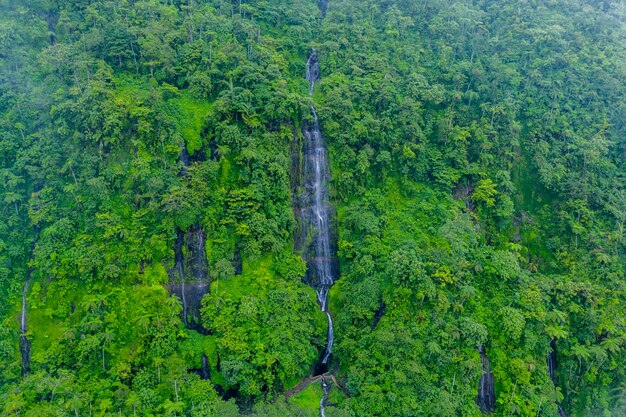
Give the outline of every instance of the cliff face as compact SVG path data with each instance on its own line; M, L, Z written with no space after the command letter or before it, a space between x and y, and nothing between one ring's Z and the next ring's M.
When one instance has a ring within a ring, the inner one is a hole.
M166 286L169 292L175 295L181 300L182 306L181 316L186 327L197 330L203 331L200 311L202 298L210 291L210 281L205 246L206 234L199 225L194 225L186 232L178 231L174 247L174 266L170 271L170 281Z

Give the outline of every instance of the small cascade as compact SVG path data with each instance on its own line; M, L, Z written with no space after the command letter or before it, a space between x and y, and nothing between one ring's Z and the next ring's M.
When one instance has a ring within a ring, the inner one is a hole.
M191 277L198 281L206 280L208 276L208 269L206 256L205 243L206 238L203 229L198 225L193 225L187 234L187 246L189 263L188 267Z
M26 297L28 289L30 278L30 270L29 272L29 276L26 280L23 287L22 292L22 305L20 323L20 341L19 345L22 359L21 366L21 371L22 375L27 374L30 370L30 355L31 345L26 335L27 331L27 315L26 317L27 304Z
M208 360L206 354L202 354L202 366L200 375L201 379L205 380L209 380L210 378L210 370Z
M548 368L549 376L552 382L556 385L556 378L555 374L557 366L556 348L554 338L550 343L551 349L547 356L547 364Z
M493 375L491 369L489 360L486 355L484 347L478 345L478 350L481 356L481 376L478 389L478 394L476 402L480 409L484 413L490 413L494 411L495 407L495 388Z
M332 387L332 385L328 383L324 377L322 377L321 380L322 392L322 396L320 400L320 417L326 417L325 410L326 403L328 395Z
M376 329L380 321L384 315L386 311L386 305L384 301L381 301L381 302L377 311L374 317L372 326L372 330Z
M184 175L187 173L187 170L190 164L190 156L185 146L182 146L180 150L179 163L180 161L182 165L182 169L181 174Z
M178 230L174 248L174 267L170 272L170 283L167 287L171 293L176 295L180 298L182 305L182 320L187 328L202 331L200 312L202 299L209 290L210 282L208 275L208 267L205 250L205 233L199 225L194 225L186 232Z
M235 246L232 263L234 270L235 275L241 275L243 272L243 262L241 254L241 250L240 246L236 242Z
M322 364L327 364L332 352L332 348L334 341L334 329L332 317L328 311L325 311L328 319L327 341L327 345L322 359Z
M315 83L319 80L321 76L321 72L317 55L315 49L312 49L307 61L306 66L306 79L309 83L309 95L313 95Z
M557 387L556 372L558 365L557 361L556 344L556 339L552 339L550 342L550 347L551 349L546 358L548 368L549 376L555 387ZM558 412L560 417L567 417L567 415L559 403L558 406Z

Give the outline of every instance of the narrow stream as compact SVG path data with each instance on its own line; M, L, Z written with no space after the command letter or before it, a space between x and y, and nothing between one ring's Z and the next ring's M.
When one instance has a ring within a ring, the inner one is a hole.
M326 417L325 410L325 405L327 397L332 386L332 385L328 383L325 379L326 378L322 378L321 381L323 395L320 401L320 417Z
M22 358L21 369L22 375L27 374L30 370L30 349L31 347L30 342L27 338L27 318L26 314L27 308L27 302L26 297L28 289L30 278L31 271L29 275L24 284L22 291L22 305L20 323L20 340L19 345Z

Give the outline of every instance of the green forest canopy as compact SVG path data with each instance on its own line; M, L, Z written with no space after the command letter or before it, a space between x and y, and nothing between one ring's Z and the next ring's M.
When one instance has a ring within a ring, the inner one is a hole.
M317 309L314 291L302 282L306 266L293 245L298 226L293 207L302 124L314 102L329 151L341 273L329 297L337 334L331 370L346 390L332 389L326 416L480 416L476 398L482 360L476 346L485 346L496 382L495 416L557 416L559 406L571 416L626 416L626 93L624 1L598 0L519 1L332 0L324 19L315 0L29 0L0 2L0 410L6 416L317 416L321 391L318 383L287 399L283 394L313 372L326 341L326 317ZM202 303L202 332L184 328L180 300L165 290L174 264L177 233L195 226L204 230L211 290ZM30 372L22 375L20 344L22 289L27 279L26 312L31 353ZM323 76L311 98L303 72L310 48L317 49ZM558 366L552 382L545 358L555 349ZM211 377L201 377L204 356Z

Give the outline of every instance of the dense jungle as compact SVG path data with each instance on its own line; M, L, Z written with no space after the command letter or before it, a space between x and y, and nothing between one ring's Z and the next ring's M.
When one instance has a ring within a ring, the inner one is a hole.
M22 417L70 416L317 417L431 416L617 417L626 415L626 2L615 0L0 0L0 415Z

